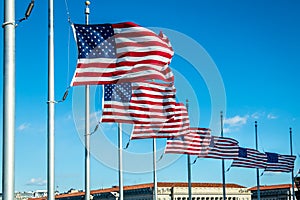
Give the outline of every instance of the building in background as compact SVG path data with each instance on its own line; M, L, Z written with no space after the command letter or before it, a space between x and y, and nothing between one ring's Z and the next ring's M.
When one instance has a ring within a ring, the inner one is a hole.
M260 199L263 200L291 200L293 199L292 194L292 184L281 184L277 185L272 185L264 186L260 186ZM250 190L252 194L251 195L252 200L257 200L257 187L253 187L248 190ZM295 189L295 193L297 192L297 188L295 186L294 188Z
M297 191L295 193L297 200L300 200L300 169L294 178L295 184L297 188Z
M188 200L188 184L180 182L158 182L158 190L157 192L158 200ZM192 200L223 200L223 192L221 183L192 183ZM128 186L124 186L124 199L129 200L153 200L153 183L149 183L147 184L143 184ZM245 187L240 185L234 184L226 184L226 192L227 200L251 200L251 194L249 190ZM110 188L96 190L92 190L90 193L93 200L117 200L119 196L119 190L118 185ZM84 192L76 192L65 194L56 195L55 199L62 200L79 200L84 199Z

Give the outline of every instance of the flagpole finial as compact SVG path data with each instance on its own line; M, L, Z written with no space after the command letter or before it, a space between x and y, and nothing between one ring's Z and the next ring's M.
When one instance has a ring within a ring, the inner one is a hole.
M90 14L90 8L89 10L90 1L85 1L86 9L85 7L85 12L86 16ZM86 19L86 24L88 24L88 16Z
M255 126L257 126L257 121L255 121Z

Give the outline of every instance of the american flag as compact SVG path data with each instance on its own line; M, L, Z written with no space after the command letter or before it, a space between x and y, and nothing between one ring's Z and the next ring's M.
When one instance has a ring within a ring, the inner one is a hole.
M167 145L166 143L165 153L177 154L181 154L198 155L202 153L203 150L204 152L209 144L209 143L206 139L208 134L209 136L211 131L212 130L205 128L190 128L190 132L189 133L182 136L176 137L174 137L167 139Z
M294 164L296 157L297 156L287 155L282 155L275 153L266 152L267 158L267 165L265 171L266 172L291 172L294 168Z
M157 35L152 31L131 22L125 22L116 24L103 24L87 25L73 24L72 26L78 49L78 57L76 70L72 79L71 86L84 85L111 84L119 82L131 82L156 79L168 82L173 82L174 78L173 74L169 66L174 52L164 35Z
M104 85L103 104L102 115L101 122L115 122L120 123L141 124L152 124L163 123L173 116L174 112L174 106L176 102L175 95L176 90L172 83L141 82L126 82L128 83L110 84Z
M173 50L172 46L167 36L161 31L160 30L159 37L161 37L161 39L167 43L171 51L172 50Z
M253 168L265 168L267 163L267 158L266 154L260 152L254 149L246 148L239 147L239 151L238 158L234 159L232 164L231 167L236 167Z
M189 133L190 124L189 123L189 118L186 107L181 103L176 103L175 105L174 116L170 119L164 123L160 124L135 124L131 135L131 139L136 139L155 138L162 138L175 137L183 135Z
M225 137L211 136L207 139L210 140L210 143L205 154L201 154L197 157L205 158L224 159L233 159L237 158L239 154L239 150L238 141L234 139Z

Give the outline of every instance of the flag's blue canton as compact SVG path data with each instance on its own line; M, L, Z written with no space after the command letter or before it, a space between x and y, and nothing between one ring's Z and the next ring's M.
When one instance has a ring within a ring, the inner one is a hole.
M104 85L104 101L113 101L124 102L128 102L131 100L132 88L131 83L122 83L118 84L110 84Z
M114 35L114 31L111 25L109 24L104 24L100 25L88 25L90 26L82 25L75 25L76 32L77 38L77 44L79 53L78 54L78 58L115 58L116 56L116 47L114 37L111 37Z
M267 158L268 159L267 162L270 163L278 163L278 154L274 153L270 153L266 152Z
M238 157L247 158L247 149L245 148L239 147L239 153Z

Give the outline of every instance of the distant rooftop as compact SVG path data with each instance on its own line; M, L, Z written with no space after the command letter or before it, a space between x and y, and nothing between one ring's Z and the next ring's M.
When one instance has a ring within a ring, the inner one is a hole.
M188 187L188 183L184 182L159 182L157 183L158 187ZM107 188L95 190L91 190L90 193L91 195L112 192L118 192L120 187L116 186L112 186L111 188ZM124 186L123 190L125 191L127 190L131 190L147 188L153 188L153 183L146 183L144 184L140 184L128 186ZM192 187L217 187L222 188L222 183L192 183ZM80 196L85 194L85 192L79 191L81 192L76 192L56 195L55 198L59 198L75 196ZM247 188L245 187L237 184L231 183L226 184L227 189L228 188ZM34 198L34 200L43 200L47 198L45 198Z
M267 185L263 186L262 184L259 188L261 189L259 190L265 190L280 189L287 189L292 188L292 184L280 184L276 185ZM257 190L257 187L253 187L248 189L251 191L256 190ZM294 188L296 188L295 186Z

